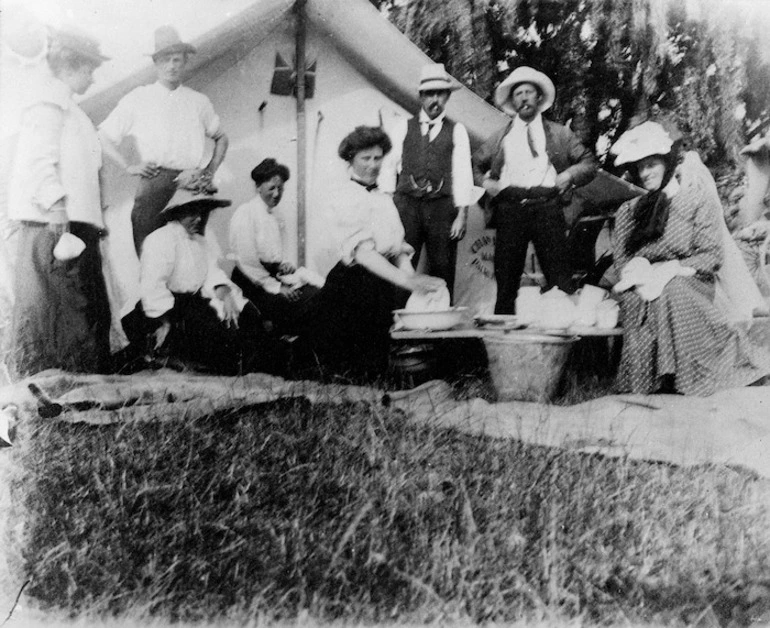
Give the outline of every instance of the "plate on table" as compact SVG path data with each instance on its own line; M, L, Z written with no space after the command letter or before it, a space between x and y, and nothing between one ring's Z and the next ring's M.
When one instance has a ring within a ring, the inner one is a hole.
M467 307L456 307L445 310L433 311L412 311L405 309L394 310L398 328L409 330L418 330L431 331L448 330L467 322Z
M526 328L527 324L520 321L516 315L493 314L491 315L478 315L474 317L475 325L489 329L513 330Z

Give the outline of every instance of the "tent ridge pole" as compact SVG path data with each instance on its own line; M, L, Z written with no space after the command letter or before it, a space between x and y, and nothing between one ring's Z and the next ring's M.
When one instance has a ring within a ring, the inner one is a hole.
M296 87L297 163L297 224L298 266L306 266L307 244L307 216L306 212L307 198L307 187L306 183L307 171L307 129L305 105L306 94L305 85L307 20L306 13L306 0L296 0L294 6L296 18L295 51Z

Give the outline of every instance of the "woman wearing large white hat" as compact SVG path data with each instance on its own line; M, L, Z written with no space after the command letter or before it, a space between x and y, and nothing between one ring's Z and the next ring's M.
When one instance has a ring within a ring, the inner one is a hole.
M732 326L714 304L716 274L723 262L723 248L716 218L721 208L713 206L714 200L702 186L690 186L684 191L677 177L678 152L669 134L656 122L646 122L623 134L613 148L616 165L626 165L639 185L647 190L647 194L624 204L617 212L614 237L614 260L622 280L614 288L620 294L624 333L624 344L617 384L620 390L638 393L671 392L692 395L709 395L719 388L747 385L770 373L770 353L750 345L745 335Z

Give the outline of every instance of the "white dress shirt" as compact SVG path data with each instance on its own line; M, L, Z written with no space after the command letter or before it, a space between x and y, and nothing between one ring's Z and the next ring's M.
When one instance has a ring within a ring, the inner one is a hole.
M171 221L148 236L143 244L141 255L140 296L145 315L151 318L158 318L174 307L174 293L194 293L200 290L203 297L211 300L211 304L222 320L222 302L216 297L215 288L221 285L227 285L232 292L240 312L246 303L239 288L232 283L218 266L216 253L203 235L190 235L179 221Z
M465 207L472 204L473 176L471 161L470 143L467 131L461 123L454 123L453 138L452 167L452 192L454 207ZM402 163L403 144L406 136L408 122L406 118L399 118L397 123L389 134L393 147L391 152L384 161L378 181L380 189L384 192L391 193L395 191L398 175L401 171ZM431 120L422 108L419 114L422 134L429 133L429 138L432 142L438 135L443 127L446 111L439 115L435 120ZM432 123L429 128L428 122Z
M16 155L9 183L8 214L10 219L46 223L51 221L50 210L57 201L64 200L68 219L103 227L99 174L102 163L101 147L94 125L85 113L72 99L72 91L66 84L52 76L23 113Z
M538 154L537 158L533 156L527 139L527 124L519 116L515 117L510 130L503 140L505 163L500 176L500 183L502 187L509 186L528 188L537 186L550 187L555 186L556 172L548 157L546 150L546 140L541 114L537 115L529 124L535 149Z
M267 206L258 194L251 200L237 208L232 217L229 229L229 238L230 248L240 270L253 282L272 294L279 294L282 283L268 273L262 262L279 263L283 261L283 248L284 225Z
M102 123L99 128L116 146L127 136L134 136L142 162L154 163L165 168L182 170L206 167L206 137L212 138L220 132L220 121L208 97L183 85L171 90L157 82L150 85L138 87L121 99L116 107Z

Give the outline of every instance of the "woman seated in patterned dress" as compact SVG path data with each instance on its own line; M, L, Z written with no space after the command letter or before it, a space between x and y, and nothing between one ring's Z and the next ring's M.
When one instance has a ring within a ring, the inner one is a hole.
M411 292L429 293L447 288L444 280L414 272L411 260L414 250L404 240L404 229L391 197L377 190L377 180L384 155L391 149L391 141L381 128L360 126L343 139L338 150L339 156L349 164L349 179L332 195L333 201L328 212L333 238L332 245L338 253L340 260L327 276L325 285L316 297L316 304L300 334L300 346L307 350L310 365L317 364L322 376L337 375L357 380L371 380L385 373L388 361L389 331L393 321L393 310L403 307Z
M132 312L122 318L123 327L131 343L132 350L127 357L135 357L133 368L169 366L182 368L190 365L218 373L230 375L254 371L277 372L284 366L278 357L281 353L280 344L264 331L262 318L254 305L244 298L240 291L217 265L217 256L203 233L208 215L214 208L230 206L230 201L212 196L179 189L161 214L168 222L148 236L142 245L139 296L139 300Z
M611 150L617 155L615 165L626 165L647 194L622 205L616 214L614 240L614 260L621 279L614 288L621 296L621 312L624 329L624 342L618 378L618 390L639 393L676 392L687 395L709 395L717 389L747 385L770 373L770 353L749 344L747 337L730 323L714 305L715 279L723 259L722 241L717 222L721 207L714 207L715 199L701 186L690 186L684 191L677 178L678 152L663 127L653 122L647 122L625 133Z
M236 265L231 276L232 281L243 291L244 296L254 303L265 318L272 322L281 333L291 333L294 328L294 322L302 316L323 282L304 268L298 269L285 257L283 243L283 224L274 211L283 197L284 185L290 176L289 169L272 158L266 158L251 171L251 177L258 191L254 198L237 208L231 220L229 230L230 247L236 260Z

